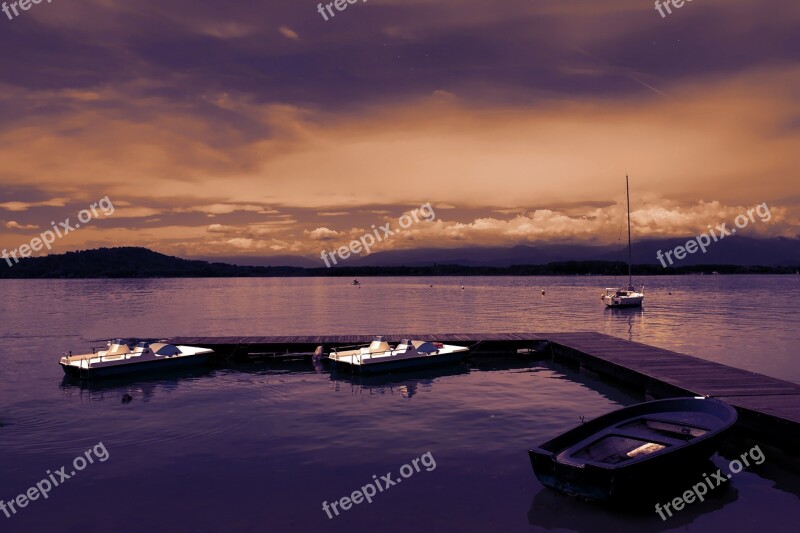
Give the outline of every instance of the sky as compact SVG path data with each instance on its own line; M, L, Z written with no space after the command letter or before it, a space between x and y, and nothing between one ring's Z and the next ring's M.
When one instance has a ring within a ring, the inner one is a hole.
M375 251L408 248L570 243L603 244L619 242L625 219L625 175L630 175L634 239L695 235L764 203L770 208L770 220L753 222L741 233L756 237L800 237L800 4L783 0L694 0L663 16L647 0L358 0L324 18L313 1L63 0L43 1L16 15L0 15L0 248L12 250L69 218L73 227L79 212L104 199L114 207L55 240L48 253L108 246L140 246L182 257L294 255L318 256L389 223L396 229L402 214L424 206L429 214L379 244Z

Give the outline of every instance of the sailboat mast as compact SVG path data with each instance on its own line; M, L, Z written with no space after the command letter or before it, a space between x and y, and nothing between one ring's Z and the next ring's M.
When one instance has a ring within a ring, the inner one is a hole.
M632 271L631 273L632 265L631 238L630 211L630 199L629 190L628 175L626 175L626 186L627 208L628 234L628 252L629 258L628 262L629 284L629 288L633 287L632 286Z

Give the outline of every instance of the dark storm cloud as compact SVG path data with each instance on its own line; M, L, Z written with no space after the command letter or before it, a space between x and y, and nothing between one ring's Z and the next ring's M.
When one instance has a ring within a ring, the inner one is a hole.
M176 101L196 112L208 112L199 98L206 93L233 91L250 95L257 100L313 105L333 110L366 103L404 99L442 89L479 101L502 94L520 100L543 97L549 93L627 95L645 90L625 74L636 72L672 82L691 76L723 75L755 65L797 60L800 47L796 7L774 0L756 3L696 2L662 20L647 1L600 2L532 2L517 0L496 5L479 1L390 3L377 1L354 5L327 23L317 14L315 2L203 2L145 0L134 4L89 2L51 4L0 25L0 48L7 51L0 60L4 82L31 89L85 88L147 80L160 82L143 92ZM299 35L299 40L288 39L277 30L286 25Z

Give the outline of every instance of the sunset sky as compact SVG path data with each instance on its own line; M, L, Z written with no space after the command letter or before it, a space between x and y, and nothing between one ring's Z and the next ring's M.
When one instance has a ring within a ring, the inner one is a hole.
M11 20L0 14L0 248L13 249L107 195L116 210L56 241L53 252L108 246L136 245L183 257L279 255L318 255L428 202L437 216L382 244L381 250L411 247L617 242L623 222L626 172L631 180L635 237L691 236L766 201L773 219L747 227L748 235L799 237L800 224L800 4L783 0L695 0L663 19L648 0L361 0L325 22L314 1L55 0L34 5Z

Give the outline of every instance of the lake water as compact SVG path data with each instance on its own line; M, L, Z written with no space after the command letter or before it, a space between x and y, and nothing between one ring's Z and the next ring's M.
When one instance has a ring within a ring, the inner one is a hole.
M795 531L800 515L800 479L788 458L770 449L762 466L744 470L715 498L688 507L663 523L655 513L628 514L554 495L541 487L531 471L526 450L587 419L642 399L556 364L500 358L445 369L370 379L340 378L311 363L224 363L212 369L153 379L134 379L87 387L64 381L57 360L62 351L87 352L91 339L126 336L317 334L417 332L596 331L659 346L800 383L800 365L795 356L800 340L800 276L687 276L646 278L644 311L606 311L598 298L603 287L621 285L625 280L596 277L364 278L360 289L341 279L0 280L3 302L0 314L0 365L4 379L0 394L0 498L8 502L65 465L69 475L75 457L94 447L108 452L60 485L8 518L0 511L0 531L363 531L662 531L666 530L719 531ZM428 453L428 466L373 497L330 519L322 507L391 472L394 479L401 468ZM733 457L714 456L719 468Z

